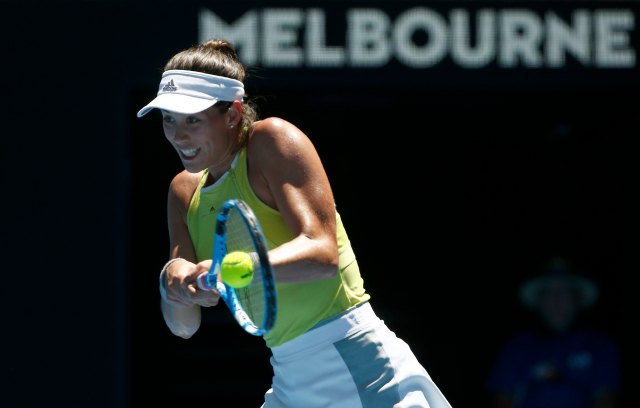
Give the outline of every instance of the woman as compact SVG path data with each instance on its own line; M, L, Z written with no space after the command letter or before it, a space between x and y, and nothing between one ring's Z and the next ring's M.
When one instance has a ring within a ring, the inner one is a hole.
M225 40L211 40L177 53L166 64L157 97L137 113L139 118L155 108L161 110L165 136L176 150L185 168L171 182L168 197L168 216L171 258L160 274L161 308L166 324L176 336L190 338L199 329L201 308L218 305L218 292L198 290L195 279L210 268L211 240L214 224L208 215L229 198L241 198L254 210L266 235L278 293L278 314L275 326L264 338L273 355L271 361L274 371L272 386L265 394L264 408L283 407L451 407L405 342L395 336L372 310L346 231L336 210L332 190L319 156L309 138L293 124L278 118L257 119L254 108L244 100L245 67L238 60L234 47Z

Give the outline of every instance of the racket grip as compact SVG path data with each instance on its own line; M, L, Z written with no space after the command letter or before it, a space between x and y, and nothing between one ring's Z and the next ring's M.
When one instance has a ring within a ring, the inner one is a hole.
M202 290L210 290L214 288L215 288L215 281L212 283L210 283L210 276L209 272L204 272L196 278L197 286Z

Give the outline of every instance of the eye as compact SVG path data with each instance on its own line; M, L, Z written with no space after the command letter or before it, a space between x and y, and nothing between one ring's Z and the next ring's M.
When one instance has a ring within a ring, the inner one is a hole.
M197 117L193 116L189 116L186 118L186 122L189 124L194 124L200 121Z
M173 117L169 116L163 116L163 122L167 124L171 124L175 122L175 119Z

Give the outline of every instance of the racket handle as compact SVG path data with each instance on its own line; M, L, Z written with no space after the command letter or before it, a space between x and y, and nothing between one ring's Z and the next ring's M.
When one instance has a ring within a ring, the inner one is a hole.
M209 272L204 272L196 278L197 286L202 290L210 290L214 288L215 288L215 279L212 283L211 281L210 283L211 277Z

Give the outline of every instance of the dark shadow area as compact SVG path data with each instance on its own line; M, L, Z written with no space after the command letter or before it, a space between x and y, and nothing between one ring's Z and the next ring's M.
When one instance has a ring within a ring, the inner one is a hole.
M583 269L603 286L602 304L594 312L597 325L623 341L625 304L620 294L623 272L633 265L629 237L630 187L637 169L631 156L636 148L633 108L622 102L633 94L622 91L483 91L423 92L414 97L388 91L371 95L371 91L329 89L282 93L273 88L262 101L262 116L284 116L306 132L319 150L334 187L337 204L359 259L366 285L381 316L401 337L405 338L456 407L477 406L492 361L506 335L526 320L526 312L518 307L514 287L551 254L561 251L572 254ZM135 220L132 242L146 242L145 257L132 257L134 271L153 258L159 271L165 261L167 249L164 200L169 181L181 166L161 132L158 116L133 123L134 185L133 197ZM270 369L265 353L248 347L253 341L233 327L219 327L219 320L229 320L225 310L210 311L214 319L189 341L173 339L159 319L156 288L134 278L130 284L148 295L135 301L141 316L155 316L131 332L163 343L159 347L185 356L202 352L210 359L229 358L229 353L254 368L246 381L258 386L242 394L251 401L258 400L268 387ZM192 362L192 370L168 390L177 398L196 398L190 387L227 382L228 373ZM148 342L140 337L132 372L163 375L145 365L156 358L141 347ZM153 91L132 94L133 105L142 106ZM237 355L228 344L242 344L250 354ZM132 388L140 395L141 381ZM198 377L190 386L182 382Z
M502 343L528 320L515 295L520 282L554 254L563 253L601 288L601 299L588 315L595 325L620 343L624 407L640 406L634 387L639 380L634 363L639 360L635 322L638 303L634 274L640 269L637 254L638 117L640 86L637 64L631 69L584 68L572 60L565 69L463 69L447 60L432 69L401 68L397 62L376 69L256 69L246 88L260 98L261 116L278 116L293 122L309 135L323 159L343 219L376 311L400 337L406 340L455 408L489 407L484 385ZM4 123L0 145L3 223L2 248L6 392L0 398L2 407L126 407L212 405L256 408L270 383L269 353L260 340L239 330L224 307L207 310L202 330L188 341L173 336L164 325L159 309L158 274L167 258L166 196L169 183L182 166L164 138L156 113L137 120L134 113L155 94L162 65L171 54L198 41L197 9L205 2L4 2L0 36ZM629 42L638 53L638 2L565 2L558 9L630 8L636 18ZM334 3L326 7L334 22L350 6L387 8L391 17L417 2ZM553 2L468 2L455 3L461 7L555 9ZM246 8L291 6L307 9L313 4L240 2L227 9L236 18ZM436 1L433 9L447 11L448 3ZM344 41L342 29L329 40Z

